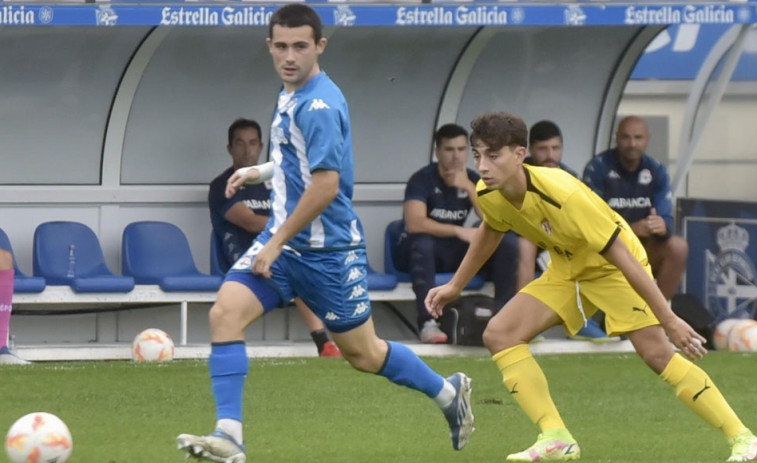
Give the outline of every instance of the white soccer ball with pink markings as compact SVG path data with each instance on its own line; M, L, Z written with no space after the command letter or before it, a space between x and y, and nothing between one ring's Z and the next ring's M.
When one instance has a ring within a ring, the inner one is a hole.
M44 412L35 412L26 415L17 420L11 427L6 436L6 451L12 463L65 463L71 455L73 448L72 436L66 424L59 418L52 414Z
M732 351L743 352L752 352L757 351L757 321L750 319L742 319L730 329L728 337L728 349Z
M175 351L175 346L170 336L165 332L159 329L151 328L141 332L134 338L132 352L132 357L135 362L164 362L173 360Z
M742 320L737 318L729 318L723 320L717 324L713 334L713 343L716 350L728 350L729 335L732 328Z

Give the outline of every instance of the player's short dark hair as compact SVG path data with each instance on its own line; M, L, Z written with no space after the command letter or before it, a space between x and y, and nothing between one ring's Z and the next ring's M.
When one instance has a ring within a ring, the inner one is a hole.
M434 135L434 142L437 147L441 144L443 140L448 139L456 138L460 136L464 136L467 140L468 136L468 131L463 127L459 125L452 123L448 123L438 128Z
M528 128L521 118L513 114L502 112L489 112L476 117L471 123L472 132L470 138L472 144L479 140L495 151L507 146L514 148L518 146L527 147Z
M260 125L256 121L248 119L242 118L238 118L229 126L228 131L228 146L232 145L235 134L237 130L250 128L256 130L259 138L262 143L262 133Z
M298 3L292 3L284 6L277 10L271 17L269 24L269 38L273 38L273 27L276 25L289 28L294 28L304 26L310 26L313 31L314 40L317 44L322 38L322 22L318 13L309 6Z
M529 135L528 142L530 147L535 143L545 141L558 136L562 142L562 134L558 126L554 122L547 120L542 120L532 125L529 131Z

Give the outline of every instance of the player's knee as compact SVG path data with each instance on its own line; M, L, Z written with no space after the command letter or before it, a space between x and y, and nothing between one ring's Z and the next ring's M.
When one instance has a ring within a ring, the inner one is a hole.
M355 369L361 372L373 373L377 373L380 369L384 359L380 360L365 352L352 351L342 350L342 354L346 361Z
M495 326L491 323L489 323L483 333L482 340L485 347L493 354L518 344L514 341L516 338L514 331L505 327L499 326Z
M3 249L0 249L0 270L8 270L13 268L13 259L11 253Z
M670 258L675 260L676 262L685 263L687 259L689 251L688 243L682 237L676 236L671 236L667 244L667 253Z
M220 302L216 302L211 308L209 312L209 322L211 327L214 332L228 330L236 327L248 325L243 320L241 311L235 309L235 308Z

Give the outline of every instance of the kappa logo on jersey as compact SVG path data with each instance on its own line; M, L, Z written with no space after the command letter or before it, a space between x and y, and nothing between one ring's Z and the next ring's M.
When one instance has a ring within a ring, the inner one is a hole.
M363 301L363 302L358 303L352 315L355 316L361 315L361 314L365 313L368 309L369 308L368 303Z
M541 223L541 228L549 235L553 234L552 233L551 225L550 224L548 220L544 219Z
M339 319L340 317L336 315L336 314L332 312L328 312L325 316L324 318L327 320L334 321Z
M308 109L308 111L312 111L326 109L330 109L330 108L322 99L316 98L311 103Z
M641 185L647 185L651 183L652 181L652 175L649 169L643 169L639 174L638 179L638 183Z
M352 268L349 273L348 277L347 278L347 282L350 282L358 279L362 277L363 273L362 272L359 268Z
M358 259L357 253L354 251L349 251L349 252L346 258L345 259L344 264L346 265Z
M348 300L352 300L357 298L361 296L366 293L366 288L361 285L358 285L354 286Z

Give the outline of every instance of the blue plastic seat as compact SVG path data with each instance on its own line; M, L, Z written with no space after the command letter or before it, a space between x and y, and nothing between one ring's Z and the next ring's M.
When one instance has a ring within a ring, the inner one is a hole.
M210 244L210 271L211 275L225 276L226 272L228 271L228 267L225 262L222 247L222 243L214 231L211 231Z
M171 223L156 221L133 222L124 229L122 243L122 270L125 275L133 276L137 284L157 284L165 291L217 291L223 280L222 276L202 274L196 267L187 238L177 226Z
M377 272L368 264L367 285L369 291L390 291L397 287L398 281L397 276L390 274Z
M46 280L42 277L32 276L28 276L21 271L18 266L11 244L7 235L1 228L0 231L0 249L4 249L10 253L13 258L14 272L14 293L40 293L46 288Z
M44 277L49 285L69 285L76 292L88 293L97 292L128 292L134 289L135 282L133 278L113 274L106 265L100 243L94 231L84 224L78 222L62 221L54 221L40 224L35 231L33 241L33 275Z
M385 273L397 276L398 282L411 282L411 277L409 273L403 272L397 269L394 263L393 256L393 251L404 228L403 220L396 220L389 223L386 227L384 245L384 253ZM481 275L475 275L464 289L469 290L476 290L483 287L485 280ZM454 273L442 272L437 272L435 276L435 285L437 286L445 284L450 281Z

